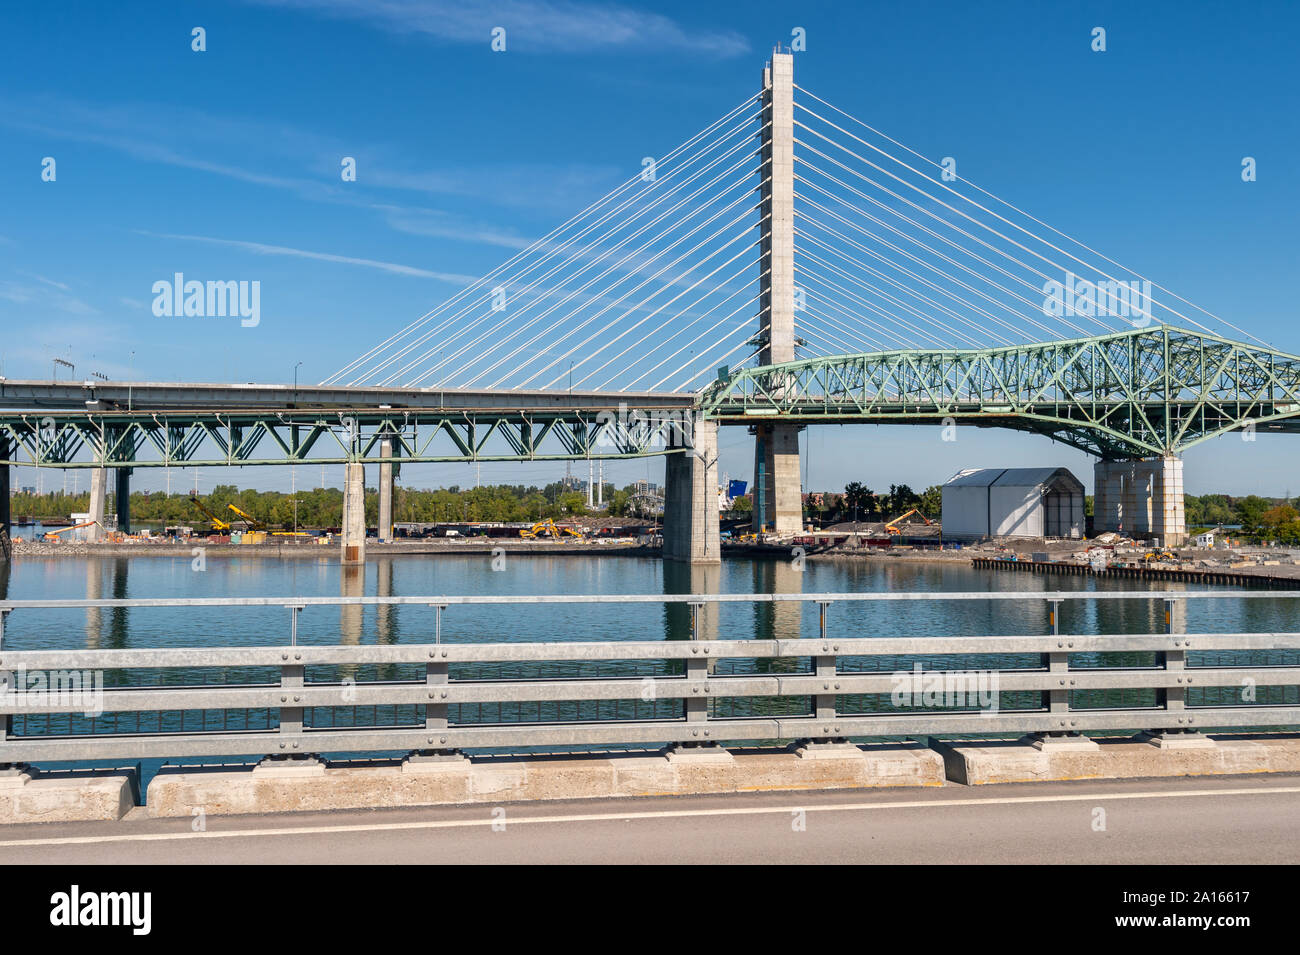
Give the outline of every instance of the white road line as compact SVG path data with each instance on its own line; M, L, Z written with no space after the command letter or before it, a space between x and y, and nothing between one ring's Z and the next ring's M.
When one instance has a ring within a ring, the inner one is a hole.
M1172 791L1085 793L1054 795L833 804L765 806L513 817L506 820L506 826L679 818L787 814L795 811L814 812L850 812L889 809L946 808L950 807L1110 800L1209 797L1300 793L1298 786ZM241 838L489 827L500 820L487 818L328 826L313 826L221 831L150 833L0 841L0 848L164 841Z

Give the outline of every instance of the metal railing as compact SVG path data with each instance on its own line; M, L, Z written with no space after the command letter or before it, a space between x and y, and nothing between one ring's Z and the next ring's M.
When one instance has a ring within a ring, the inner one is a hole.
M1193 732L1210 728L1300 727L1300 633L1174 633L1179 601L1291 599L1288 595L1254 592L1190 591L1184 592L891 593L865 594L355 597L0 601L0 669L8 683L0 699L0 764L17 762L588 746L1125 731ZM284 607L290 621L281 646L207 648L12 650L2 642L10 615L62 608ZM443 615L450 607L518 604L683 604L688 640L525 643L444 642ZM1047 624L1043 635L961 636L863 636L831 627L829 608L853 602L968 601L1041 602ZM305 645L298 642L298 617L305 606L402 605L431 608L431 642L388 645ZM789 639L723 639L709 636L702 618L709 605L814 603L818 636ZM1058 632L1063 602L1164 600L1164 632L1136 634L1066 634ZM94 717L67 702L20 693L32 674L111 674L115 683L101 688ZM992 691L979 706L940 690L937 707L924 698L899 705L898 692L977 672L989 679ZM229 714L258 712L262 720L235 720L243 729L229 730ZM114 714L114 727L102 732L103 714ZM221 715L218 729L206 729L213 713ZM197 679L215 669L219 683ZM158 673L153 683L131 683ZM486 705L498 718L481 717Z

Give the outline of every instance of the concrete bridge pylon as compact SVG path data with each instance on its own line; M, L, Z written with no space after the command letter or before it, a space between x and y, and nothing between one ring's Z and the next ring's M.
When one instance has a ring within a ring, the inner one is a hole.
M762 185L758 335L760 365L771 365L795 360L794 199L794 140L793 53L774 52L763 72L763 125L760 173ZM801 533L803 525L798 435L800 428L798 424L774 423L755 426L755 462L752 500L754 531L761 531L765 527L783 536Z

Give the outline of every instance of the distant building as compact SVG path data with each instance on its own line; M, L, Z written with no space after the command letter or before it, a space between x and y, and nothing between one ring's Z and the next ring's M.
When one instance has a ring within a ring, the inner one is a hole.
M986 537L1081 538L1084 532L1084 486L1067 468L995 468L961 470L942 487L942 532L945 539L977 539Z

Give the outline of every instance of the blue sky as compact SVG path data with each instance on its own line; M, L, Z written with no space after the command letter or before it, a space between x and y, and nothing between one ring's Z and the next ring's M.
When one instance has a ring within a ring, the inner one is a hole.
M0 16L0 310L3 375L48 378L55 356L75 362L78 377L276 382L321 380L638 171L643 156L662 154L756 91L765 55L803 27L808 49L796 55L796 82L929 157L959 156L962 175L1282 349L1300 353L1295 300L1297 183L1294 38L1300 11L1293 3L713 3L709 4L455 3L384 0L272 0L96 3L6 4ZM1090 483L1090 459L1039 437L961 428L957 442L941 442L937 429L815 429L806 435L808 488L840 488L848 480L928 486L967 466L1067 464ZM1294 442L1262 435L1251 445L1226 437L1187 454L1188 491L1287 492L1295 458ZM261 282L261 323L242 329L237 320L156 318L150 308L153 283L174 274ZM412 486L474 482L465 466L419 466L402 476ZM723 431L723 470L747 477L752 445L742 431ZM483 469L483 479L542 483L563 473L562 464ZM287 487L283 472L204 474L200 480ZM612 478L660 477L661 463L621 464ZM340 181L341 157L357 158L357 182ZM1242 157L1257 159L1258 181L1241 181ZM1089 48L1094 26L1107 29L1106 53ZM490 49L492 27L506 27L506 52ZM56 159L56 181L41 181L42 158ZM191 50L193 27L206 29L206 52ZM139 475L137 486L160 486L161 475Z

